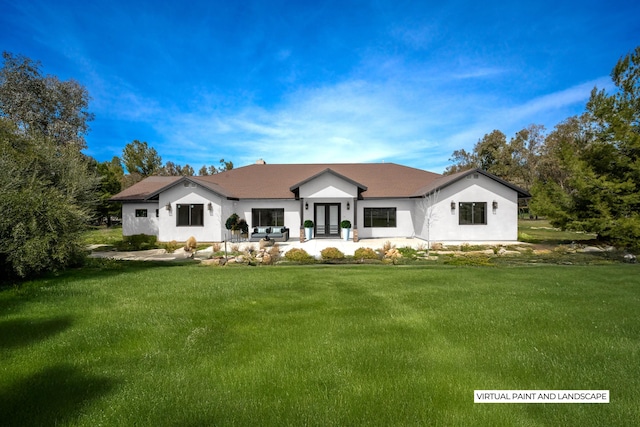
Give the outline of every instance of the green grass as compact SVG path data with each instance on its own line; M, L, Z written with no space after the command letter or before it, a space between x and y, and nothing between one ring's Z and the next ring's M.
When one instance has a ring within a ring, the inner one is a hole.
M518 240L525 242L532 243L565 244L576 242L581 242L592 241L596 238L596 234L585 233L581 233L570 231L563 231L555 228L546 220L530 220L520 219L518 222Z
M261 268L214 268L186 265L107 262L112 268L84 269L28 283L0 292L0 417L3 425L151 425L155 426L238 425L403 425L634 425L640 415L640 322L637 313L640 302L639 266L633 265L585 266L492 267L296 266ZM473 404L474 389L610 389L611 404Z
M121 226L112 227L108 228L103 226L98 227L93 227L84 233L82 237L82 243L86 245L94 244L117 245L122 243L123 239Z

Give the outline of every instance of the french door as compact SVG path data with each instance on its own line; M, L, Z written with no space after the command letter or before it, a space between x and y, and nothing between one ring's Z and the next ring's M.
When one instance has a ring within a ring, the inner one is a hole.
M340 237L340 232L339 222L340 214L340 204L324 203L315 203L315 237Z

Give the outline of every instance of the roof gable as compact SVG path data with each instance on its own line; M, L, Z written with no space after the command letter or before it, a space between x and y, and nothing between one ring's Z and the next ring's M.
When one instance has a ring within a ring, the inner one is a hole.
M442 176L429 184L419 189L412 197L422 197L424 195L448 186L465 178L473 174L480 174L493 180L517 192L518 194L518 198L530 198L531 196L529 192L494 175L478 168L468 170L449 175Z
M295 191L305 184L318 178L326 174L330 174L355 186L362 191L366 191L367 187L347 177L336 172L330 168L327 168L322 171L298 183L297 183L290 187L290 191Z

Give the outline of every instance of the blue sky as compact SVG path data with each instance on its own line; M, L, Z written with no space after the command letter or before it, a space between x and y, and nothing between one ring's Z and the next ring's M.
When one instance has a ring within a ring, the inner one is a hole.
M77 80L91 92L90 110L94 115L86 153L101 161L120 156L125 145L135 139L148 142L167 161L198 167L217 163L222 157L240 167L261 158L270 163L365 162L394 162L442 173L454 149L470 149L484 135L498 128L510 137L529 124L542 124L549 130L564 119L582 112L593 86L612 90L609 74L618 59L640 44L640 1L448 1L231 1L76 1L0 0L0 49L41 61L44 73Z

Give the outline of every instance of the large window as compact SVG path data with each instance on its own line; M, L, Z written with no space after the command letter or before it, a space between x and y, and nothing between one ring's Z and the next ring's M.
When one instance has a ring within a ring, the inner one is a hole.
M252 227L267 226L279 226L284 227L284 208L279 209L276 208L272 209L252 209Z
M203 226L204 210L204 204L177 204L177 226Z
M461 225L486 224L486 202L467 202L463 203L459 203L459 224Z
M147 209L136 209L135 212L135 217L147 217Z
M396 227L396 208L364 208L364 227Z

